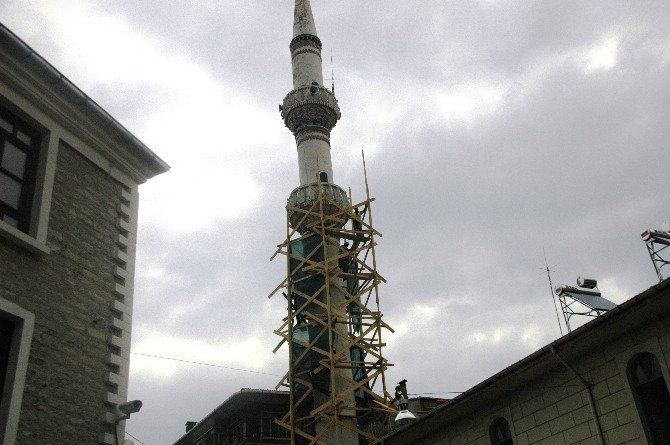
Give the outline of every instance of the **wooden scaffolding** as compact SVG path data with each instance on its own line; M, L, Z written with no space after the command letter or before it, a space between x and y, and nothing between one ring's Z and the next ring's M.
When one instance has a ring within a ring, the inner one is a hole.
M282 338L274 353L286 342L289 347L289 368L276 388L287 387L290 392L290 411L276 422L288 431L293 445L313 444L334 445L349 445L354 437L359 445L371 444L387 430L390 414L397 414L392 395L388 393L384 372L390 365L382 354L383 330L394 331L382 319L379 304L379 285L386 280L376 271L375 238L381 236L372 226L372 204L366 179L366 200L352 204L351 195L345 205L326 191L330 184L311 184L314 199L301 206L287 205L286 239L278 248L272 258L283 254L287 259L287 278L270 294L270 298L281 291L287 301L288 315L274 332Z

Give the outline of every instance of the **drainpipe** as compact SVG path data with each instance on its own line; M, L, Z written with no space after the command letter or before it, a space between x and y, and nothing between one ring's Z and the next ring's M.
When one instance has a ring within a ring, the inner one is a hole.
M559 355L554 346L552 346L551 351L567 369L571 371L574 375L581 383L583 385L587 392L588 399L592 414L597 430L600 445L605 445L604 437L602 432L602 428L597 413L595 402L593 397L592 388L593 385L586 380L571 366Z

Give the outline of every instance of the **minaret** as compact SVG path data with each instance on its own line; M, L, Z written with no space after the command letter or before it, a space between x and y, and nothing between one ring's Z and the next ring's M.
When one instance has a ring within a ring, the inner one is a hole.
M353 376L348 328L350 324L346 309L348 302L342 287L342 279L331 275L337 268L341 249L339 236L325 233L323 227L338 231L344 224L347 216L342 210L350 207L349 199L345 191L334 183L331 159L330 133L340 117L340 111L334 93L323 86L321 48L309 0L296 0L293 33L290 48L292 60L293 90L286 96L280 109L285 123L295 136L298 154L300 185L288 197L288 220L291 227L304 236L290 243L289 268L296 271L291 275L289 288L293 310L300 312L291 323L290 346L291 385L292 415L294 420L315 411L320 413L307 429L314 442L292 432L292 444L313 443L332 445L359 445L355 395L352 387ZM303 258L308 262L324 264L324 269L317 274L307 266L296 265L296 258ZM310 214L315 207L319 207L319 217L305 215ZM331 218L324 227L323 218Z
M334 184L330 150L330 133L341 116L337 101L333 93L323 86L323 77L321 51L322 45L317 33L309 0L296 0L295 5L293 36L290 46L292 59L293 85L294 89L285 98L281 107L283 119L286 125L293 133L296 139L298 155L300 187L293 192L290 199L291 203L301 207L314 199L313 194L309 190L309 186L318 182L326 184L326 193L345 205L348 201L346 193Z
M398 413L386 386L385 372L390 364L382 355L382 332L394 330L382 320L378 286L386 280L376 271L375 237L382 235L372 227L371 199L366 179L366 199L355 204L343 189L334 183L331 159L330 134L341 115L334 93L323 86L321 48L309 0L295 0L295 20L290 48L292 59L293 89L285 98L280 108L285 123L295 136L298 154L300 185L290 193L287 204L287 237L279 246L273 258L280 254L287 257L287 277L269 296L275 295L283 288L288 313L275 333L282 338L275 351L288 344L289 370L276 387L289 387L289 412L275 422L288 431L291 445L369 445L388 432L386 419Z

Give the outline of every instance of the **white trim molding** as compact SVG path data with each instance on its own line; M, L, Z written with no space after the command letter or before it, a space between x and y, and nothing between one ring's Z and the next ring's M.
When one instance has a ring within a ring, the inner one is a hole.
M2 437L2 445L13 445L17 434L18 424L21 411L21 407L32 338L35 318L34 314L7 300L0 298L0 317L10 321L15 324L5 380L5 384L0 405L0 437Z
M47 254L51 251L46 244L50 209L60 138L58 131L53 127L53 123L21 97L10 90L0 82L0 100L3 105L40 133L42 139L39 152L28 232L24 233L5 223L0 220L0 236L36 254Z
M114 272L117 282L111 293L114 298L110 308L113 315L110 326L112 333L107 340L110 351L108 362L114 369L107 374L105 383L114 390L106 394L105 403L108 410L102 421L119 429L119 437L123 437L124 427L124 421L116 425L117 414L116 405L127 401L128 389L133 299L135 260L139 195L137 184L130 187L123 185L117 208L117 229L116 246L112 255L114 262ZM109 441L109 435L104 435L99 439L101 444L113 444Z

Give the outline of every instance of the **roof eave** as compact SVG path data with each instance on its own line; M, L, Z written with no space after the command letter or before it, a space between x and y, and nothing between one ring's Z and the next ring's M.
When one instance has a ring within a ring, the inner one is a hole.
M122 141L136 156L143 164L141 170L145 180L169 170L170 166L157 155L92 99L52 65L9 29L4 24L0 23L0 40L17 59L32 64L45 84L51 85L54 90L59 90L75 108L85 108L88 115L100 124L101 128L117 140Z
M627 313L641 303L659 294L670 287L670 278L652 286L646 290L626 301L620 305L536 351L481 382L463 393L455 397L445 404L427 413L415 422L400 428L379 439L376 443L380 443L422 427L430 422L431 418L454 409L458 406L467 402L486 389L491 388L494 384L511 375L528 368L539 360L552 354L552 350L559 350L568 345L577 341L593 331L597 327L615 318ZM436 428L428 428L421 433L428 434Z

